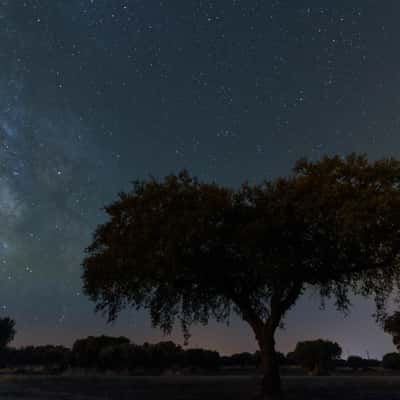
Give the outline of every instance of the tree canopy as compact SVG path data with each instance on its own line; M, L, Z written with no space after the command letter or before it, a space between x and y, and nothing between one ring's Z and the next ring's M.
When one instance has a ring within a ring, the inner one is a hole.
M255 184L246 183L236 190L213 183L204 183L184 172L158 180L135 181L131 192L120 193L117 200L105 208L109 220L97 228L83 263L84 292L96 303L97 310L104 311L112 321L126 307L149 309L153 324L169 333L177 320L187 335L191 323L205 323L212 317L225 322L234 310L252 327L260 347L266 376L270 376L269 386L278 381L273 336L282 319L306 288L312 287L320 293L322 298L335 297L337 308L344 310L348 309L350 292L374 297L377 307L377 317L383 317L386 299L399 282L400 216L400 163L393 159L370 162L366 157L353 154L345 158L334 156L312 162L304 159L297 162L291 176Z
M97 361L102 350L108 347L113 346L129 344L130 340L125 337L112 337L103 335L96 337L90 336L86 338L76 340L73 345L72 352L73 362L87 367L95 366L97 365Z
M312 374L315 375L320 375L325 373L333 367L333 361L339 358L342 352L341 348L337 343L320 339L312 341L305 341L297 343L295 350L287 356L298 363Z
M346 365L350 368L351 368L355 371L364 367L366 364L365 360L361 357L356 355L351 355L347 358L347 362Z
M4 318L0 318L0 348L3 348L7 346L14 338L16 332L15 327L15 321L8 317Z
M389 354L385 354L382 359L382 364L383 368L388 369L396 370L400 370L400 354L396 353L387 353Z
M396 312L390 316L387 317L384 321L384 331L392 335L393 342L399 351L400 349L400 312Z

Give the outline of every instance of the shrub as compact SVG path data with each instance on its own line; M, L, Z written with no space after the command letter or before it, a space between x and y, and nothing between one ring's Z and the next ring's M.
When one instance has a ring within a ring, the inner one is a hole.
M334 360L337 360L340 356L342 351L340 347L337 343L326 340L319 339L319 340L299 342L296 346L294 352L290 353L290 358L294 359L297 363L314 375L321 375L334 368Z
M385 354L382 360L382 364L383 368L387 369L396 370L400 370L400 354L396 353L387 353L389 354Z

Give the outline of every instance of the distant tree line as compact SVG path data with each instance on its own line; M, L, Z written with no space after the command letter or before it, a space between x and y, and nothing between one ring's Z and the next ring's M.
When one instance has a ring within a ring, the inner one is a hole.
M197 348L185 349L171 341L164 341L153 344L146 343L139 345L132 343L127 337L91 336L76 340L71 349L58 345L30 346L18 348L7 347L15 335L15 321L8 318L0 318L0 369L8 368L25 370L39 367L49 372L60 372L69 368L79 368L106 371L137 373L141 370L145 372L161 373L166 370L187 370L191 372L198 370L204 371L211 370L215 371L220 368L261 369L262 365L262 356L258 350L254 353L246 352L237 353L230 356L220 356L219 352ZM338 343L319 339L315 340L298 342L294 350L286 355L276 351L276 359L280 367L300 366L311 375L324 375L337 368L346 368L355 371L363 371L379 367L392 370L400 370L400 353L387 353L381 361L373 359L366 359L356 355L351 355L345 361L341 358L342 350ZM385 319L384 330L393 336L393 342L400 351L400 311Z
M146 343L139 345L132 343L127 337L92 336L76 341L71 349L61 346L32 346L17 348L6 347L0 350L0 368L25 368L42 367L49 371L59 372L68 368L77 368L92 369L98 371L132 372L140 370L151 371L155 373L159 373L172 368L189 369L214 370L220 367L223 359L218 352L204 349L184 349L171 341L160 342L155 344Z
M100 372L108 371L123 372L137 372L141 370L148 372L161 373L166 370L173 369L192 371L214 371L220 368L227 368L252 369L259 368L261 364L261 357L258 351L254 353L246 352L237 353L230 356L221 356L218 352L199 348L184 349L171 341L165 341L153 344L147 343L140 345L132 343L125 337L112 337L103 335L97 337L91 336L75 341L71 349L66 347L50 345L40 346L30 346L18 348L6 347L0 350L0 368L29 368L42 367L49 371L59 372L68 368L79 368L96 370ZM287 359L284 354L278 353L280 365L288 365L295 364L294 360Z
M160 342L155 344L144 343L143 345L132 344L127 337L122 337L114 338L106 336L100 336L77 340L74 344L71 353L70 362L73 367L95 368L99 370L130 371L141 369L152 369L161 372L167 369L174 368L184 368L217 369L220 365L221 358L218 352L201 349L189 349L185 350L171 341Z
M20 347L22 348L3 347L0 351L0 369L8 368L23 372L37 368L43 369L47 372L59 373L70 368L90 370L101 372L111 371L116 373L139 374L144 373L159 374L169 370L182 371L189 373L199 371L207 371L214 372L220 369L253 370L261 368L261 357L258 351L253 353L247 352L236 353L229 356L221 356L218 352L199 348L185 349L171 341L163 341L155 344L145 343L141 345L134 344L127 337L113 337L101 335L96 337L92 336L74 341L72 348L52 345ZM311 375L318 375L327 374L337 368L345 368L355 371L363 371L379 367L394 370L400 370L400 353L389 353L384 356L382 362L374 359L367 359L354 355L349 356L346 361L340 358L342 351L338 344L327 340L319 340L299 342L294 351L285 354L277 352L277 357L280 367L289 369L295 367L301 368Z
M71 350L63 346L45 345L43 346L29 346L18 348L7 347L0 350L0 368L23 368L46 367L47 370L61 371L68 367Z

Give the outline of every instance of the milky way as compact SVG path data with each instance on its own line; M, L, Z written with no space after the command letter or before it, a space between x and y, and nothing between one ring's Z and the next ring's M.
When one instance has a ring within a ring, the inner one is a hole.
M303 156L317 158L326 153L367 152L371 158L400 155L399 116L400 59L398 49L400 5L393 1L293 1L222 0L215 1L91 0L1 0L0 5L0 257L0 311L16 319L18 332L15 344L56 343L70 344L78 336L104 333L129 335L134 341L155 340L162 336L150 329L147 316L128 313L110 328L100 316L93 316L93 305L81 294L80 263L93 231L104 216L101 209L134 179L164 175L184 168L203 179L237 187L244 180L256 181L288 173L295 160ZM357 310L346 320L331 310L319 314L316 299L306 299L290 314L287 322L288 330L280 334L278 344L283 351L291 350L297 340L321 336L339 340L347 352L381 354L392 349L389 339L373 324L371 303L355 300ZM248 328L234 319L232 328L217 326L196 330L192 343L227 352L256 349ZM364 339L353 336L360 328L366 333Z

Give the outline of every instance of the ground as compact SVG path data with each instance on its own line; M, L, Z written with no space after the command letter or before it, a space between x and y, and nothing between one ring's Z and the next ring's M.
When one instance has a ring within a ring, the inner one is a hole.
M2 376L0 380L0 398L11 400L115 400L173 400L238 400L251 399L258 383L257 379L253 377L170 377L113 378L61 377L26 376ZM330 400L334 399L345 400L400 400L400 377L396 376L346 377L284 377L283 381L287 400Z

